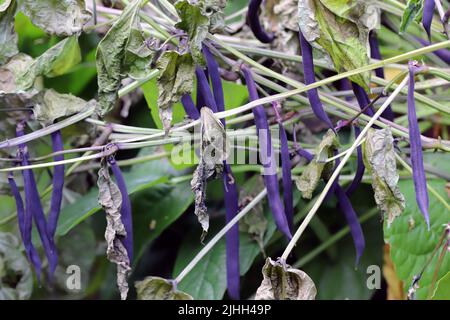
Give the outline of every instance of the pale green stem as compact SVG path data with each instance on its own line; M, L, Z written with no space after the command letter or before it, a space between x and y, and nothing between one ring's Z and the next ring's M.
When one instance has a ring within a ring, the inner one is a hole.
M400 92L403 87L408 83L408 77L405 78L398 87L389 97L383 104L364 128L359 135L355 140L351 147L348 149L346 154L335 170L321 193L311 209L301 224L281 256L281 259L286 260L289 255L311 220L321 205L331 187L353 152L364 138L368 131L374 124L376 119L379 118L384 111Z

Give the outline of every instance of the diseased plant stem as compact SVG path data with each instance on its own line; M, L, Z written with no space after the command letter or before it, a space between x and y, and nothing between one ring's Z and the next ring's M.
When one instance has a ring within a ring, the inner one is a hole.
M408 82L408 77L405 77L404 79L393 93L389 97L371 119L361 132L359 136L355 140L351 147L348 149L346 154L334 171L323 190L314 204L310 211L301 224L281 256L281 260L282 259L286 261L289 255L296 244L298 240L303 233L309 223L321 205L334 182L350 157L352 153L357 147L360 142L364 139L368 131L374 124L376 119L380 117L383 112L395 98L400 92L403 87L405 87Z
M231 221L214 236L190 262L180 273L175 279L176 283L180 283L184 278L198 263L231 228L242 218L256 206L267 194L267 190L263 189L260 193L237 214Z

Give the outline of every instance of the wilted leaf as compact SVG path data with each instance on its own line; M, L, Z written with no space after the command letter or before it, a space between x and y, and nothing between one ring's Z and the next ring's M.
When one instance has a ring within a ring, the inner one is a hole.
M35 118L44 126L52 124L56 119L84 111L88 105L86 101L70 94L60 94L52 89L48 89L41 92L36 96L34 98L34 105L33 110Z
M21 9L25 15L27 15L34 24L44 30L48 33L60 36L70 36L79 33L82 29L85 23L89 20L91 16L90 12L85 9L85 0L24 0L22 4Z
M181 54L175 51L165 51L157 61L157 67L160 73L157 79L157 84L159 92L158 99L158 106L162 123L165 130L169 130L172 120L172 104L178 101L182 95L190 93L194 84L193 79L195 67L192 57L189 53Z
M423 0L408 0L408 2L404 11L403 14L400 26L400 31L401 33L405 32L408 27L414 20L416 21L420 21L422 17L423 9Z
M98 199L99 203L103 208L106 214L107 226L106 225L105 237L107 244L107 258L109 260L117 265L117 285L121 294L122 300L126 299L128 291L128 285L127 280L128 276L131 271L130 262L126 249L122 243L121 238L126 236L125 228L122 222L120 210L122 202L122 197L119 189L115 183L111 180L106 163L99 171L97 184L99 188L99 192Z
M4 64L8 59L12 57L18 53L18 49L17 45L18 41L18 37L14 29L14 20L17 6L15 2L11 3L11 1L7 1L0 5L0 65Z
M405 294L403 290L403 284L401 280L400 280L395 272L395 268L390 255L390 248L388 244L385 244L384 248L384 252L383 259L384 260L383 267L383 275L387 285L387 300L405 300Z
M0 232L0 300L23 300L28 299L31 295L33 287L33 279L31 270L27 260L23 255L20 242L13 234Z
M195 212L202 227L203 231L200 241L203 241L209 228L209 218L205 204L207 180L211 177L221 175L223 170L223 161L226 161L228 148L227 144L226 133L222 123L217 119L211 109L204 107L201 110L201 146L199 163L194 173L191 182L191 187L195 195Z
M193 300L192 296L185 293L176 289L176 285L173 281L167 280L163 278L150 276L141 281L137 281L135 284L137 295L138 300Z
M336 134L330 129L325 135L319 145L315 150L315 156L313 160L309 163L300 177L295 180L297 188L302 192L303 199L304 198L310 199L320 180L323 175L327 166L332 166L332 162L324 162L329 158L333 156L335 150L339 144Z
M293 268L282 261L274 261L270 258L267 258L264 266L262 272L264 278L260 286L257 290L255 300L314 300L317 293L315 285L311 278L304 272L298 269Z
M29 68L19 75L16 80L17 90L26 90L33 86L36 77L43 75L49 77L54 77L62 75L66 73L74 66L78 64L81 60L81 55L77 36L71 36L59 42L33 61L29 66Z
M299 8L299 25L302 32L306 39L315 47L325 51L330 55L335 67L338 72L344 72L365 66L369 63L368 42L368 35L370 30L378 26L379 22L379 11L376 6L362 0L353 1L341 0L336 1L328 0L299 0L298 4ZM370 79L370 72L364 72L349 78L367 90Z
M372 175L372 186L374 190L374 196L378 207L387 217L388 226L393 222L395 218L401 214L405 207L405 200L398 186L399 176L397 171L393 139L390 127L378 130L372 129L368 132L364 146L364 158L366 166L370 171Z
M135 0L126 7L105 36L100 42L97 49L96 58L98 77L98 92L99 96L100 112L102 116L111 110L115 105L119 88L121 84L121 80L128 74L133 77L141 77L149 70L150 64L153 54L149 48L145 45L143 36L140 27L139 11L143 0Z

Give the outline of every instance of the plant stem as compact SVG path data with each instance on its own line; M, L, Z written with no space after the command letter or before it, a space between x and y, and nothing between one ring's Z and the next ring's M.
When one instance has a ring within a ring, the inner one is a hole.
M403 87L408 83L408 77L405 77L401 84L397 88L389 97L371 119L361 132L352 145L347 151L347 153L334 171L331 177L328 181L325 187L312 208L296 232L281 256L281 259L286 260L292 250L296 244L298 240L317 211L321 205L331 187L353 152L364 138L368 131L372 126L377 118L380 117L383 112L400 92Z
M180 273L175 279L176 283L180 283L184 278L198 263L214 246L234 225L257 205L267 194L267 190L264 189L249 203L230 221L210 240L190 262Z

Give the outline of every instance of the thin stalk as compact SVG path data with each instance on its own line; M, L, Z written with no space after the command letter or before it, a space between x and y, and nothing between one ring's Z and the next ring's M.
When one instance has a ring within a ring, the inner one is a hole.
M319 196L313 207L305 218L282 254L281 259L286 260L289 255L296 244L298 240L303 233L309 223L321 205L334 182L350 157L352 153L363 139L369 130L374 124L376 119L380 117L383 112L395 98L400 92L403 87L405 87L408 82L408 77L405 77L404 79L398 87L389 97L371 119L361 132L359 136L355 140L351 147L348 149L346 154L333 173L322 192Z
M145 77L134 81L119 90L118 93L119 98L124 96L138 88L143 84L158 76L159 72L159 70L155 69L149 72Z

